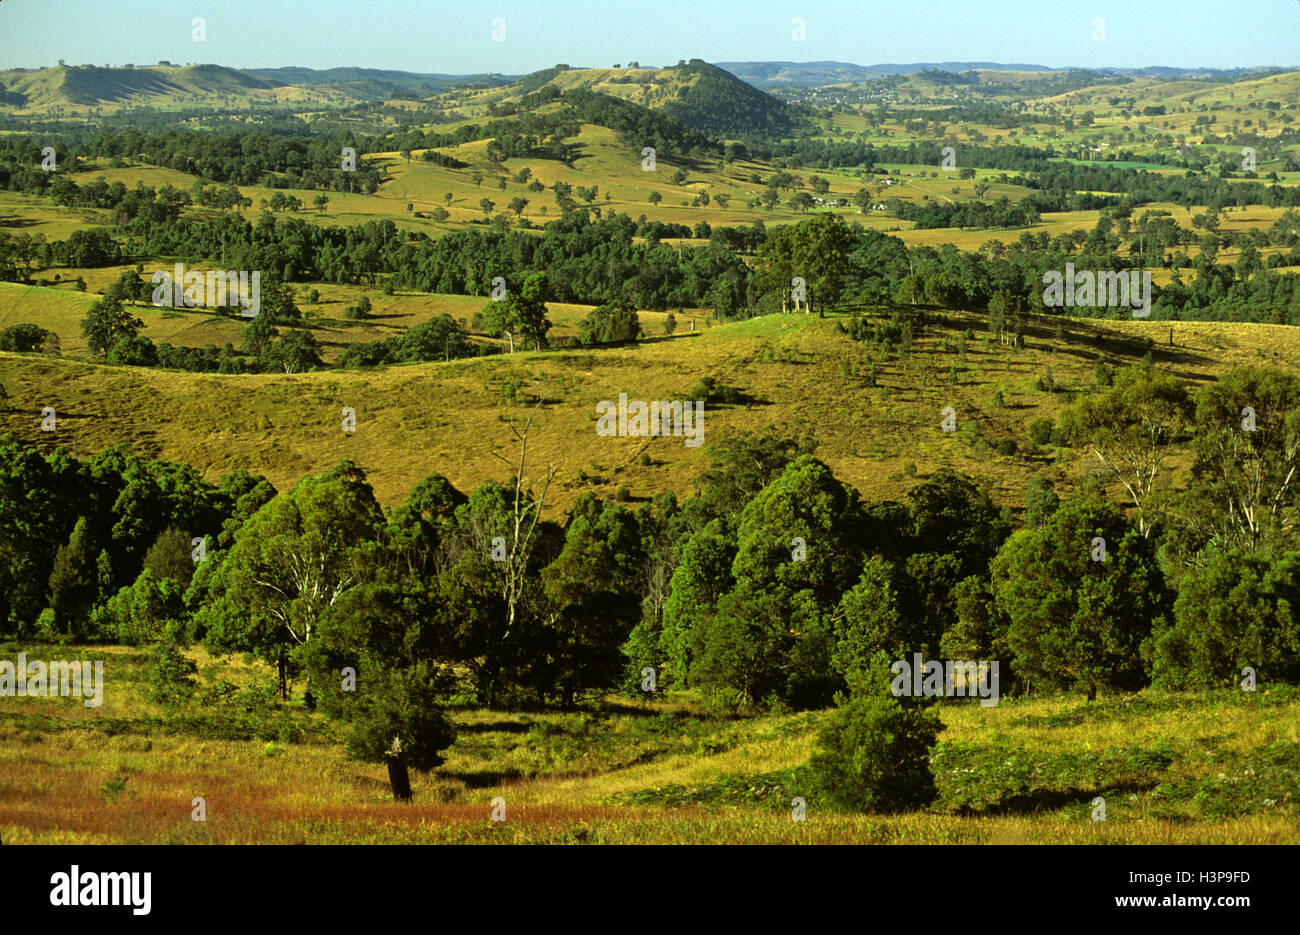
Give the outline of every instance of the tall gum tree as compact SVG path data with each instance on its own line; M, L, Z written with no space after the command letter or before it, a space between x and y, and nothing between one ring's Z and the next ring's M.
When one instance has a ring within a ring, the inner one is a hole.
M200 612L200 623L207 628L207 645L218 649L254 651L277 665L282 696L287 697L288 656L293 648L309 642L323 614L345 594L362 583L359 550L375 539L385 519L363 472L350 461L344 461L320 477L305 477L289 491L270 500L242 526L231 549L224 555L212 586L219 599Z

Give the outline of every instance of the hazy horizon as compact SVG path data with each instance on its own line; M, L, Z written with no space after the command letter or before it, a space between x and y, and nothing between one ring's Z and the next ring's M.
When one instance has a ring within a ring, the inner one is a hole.
M1295 36L1300 28L1300 3L1276 0L1230 9L1206 2L1156 0L1139 6L1103 0L1086 9L1044 9L1032 0L1003 0L975 7L957 0L927 0L882 12L842 0L789 5L768 1L710 6L671 0L644 7L604 2L537 4L506 0L487 6L436 6L411 0L390 0L360 5L337 0L311 0L289 7L240 0L180 8L160 0L96 3L89 0L56 0L40 5L0 4L0 69L49 67L58 63L145 66L159 62L219 64L234 68L365 68L435 74L524 74L564 62L576 67L602 67L636 61L663 67L691 57L713 62L832 62L855 64L943 62L1028 63L1053 68L1295 69ZM205 39L193 40L195 16L205 20ZM401 29L373 28L377 24L401 24Z

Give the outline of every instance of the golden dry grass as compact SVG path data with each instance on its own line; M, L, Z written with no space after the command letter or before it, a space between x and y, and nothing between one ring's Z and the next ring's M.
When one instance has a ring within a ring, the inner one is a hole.
M1054 757L1092 757L1116 750L1167 749L1173 762L1130 794L1113 794L1106 823L1092 822L1086 790L1042 810L977 815L938 810L893 815L852 815L810 806L805 822L793 823L783 799L672 806L627 803L627 795L670 788L699 789L720 781L800 767L811 753L821 713L774 715L705 724L719 750L664 735L649 749L640 722L648 715L697 707L689 696L671 696L635 710L614 708L605 721L582 715L508 713L475 709L454 711L461 735L435 772L413 775L415 803L393 804L383 766L348 761L329 732L300 743L205 739L186 727L165 728L166 718L215 712L163 708L146 700L140 651L117 647L69 647L32 658L105 658L105 705L87 710L78 699L7 698L0 710L0 835L6 843L430 843L436 842L679 843L1295 843L1300 837L1295 801L1257 801L1231 787L1251 781L1260 751L1295 749L1300 742L1300 700L1270 702L1267 689L1255 700L1226 694L1121 696L1119 707L1103 713L1077 698L1006 699L994 708L955 704L942 706L943 742L951 750L997 751L1051 765ZM214 659L201 651L192 652L204 672L241 683L268 671L235 659ZM1247 808L1242 814L1197 813L1195 803L1177 806L1179 785ZM191 820L195 796L205 800L206 821ZM497 797L505 800L506 821L490 820ZM583 721L600 733L563 736Z
M635 498L672 490L684 496L708 462L704 447L686 447L680 438L604 438L595 434L595 404L627 391L630 399L671 399L710 374L749 393L754 403L705 408L705 446L771 424L814 427L820 457L869 499L901 498L913 482L901 474L904 461L916 462L921 477L948 465L985 480L996 502L1019 505L1029 478L1044 474L1068 489L1087 462L1054 459L1049 451L1007 457L972 449L957 436L940 431L940 409L952 404L961 422L976 420L986 438L1014 438L1023 448L1025 427L1035 418L1056 415L1070 396L1034 391L1033 382L1050 367L1061 388L1090 388L1098 352L1114 363L1134 362L1143 348L1117 344L1123 335L1155 341L1156 365L1197 386L1238 364L1256 363L1300 370L1300 338L1288 327L1237 323L1061 320L1066 330L1058 343L1052 319L1030 328L1028 351L984 347L980 330L968 344L966 368L949 387L949 366L960 363L952 342L962 327L981 328L974 316L952 313L952 327L918 341L918 352L903 370L896 360L879 363L879 389L843 375L846 360L865 372L861 346L836 333L833 320L801 315L774 315L735 324L624 348L566 350L380 369L288 375L204 375L0 354L0 379L12 398L0 425L44 450L60 444L80 457L119 442L144 455L191 463L210 480L238 467L265 474L281 489L346 457L364 467L382 503L395 504L421 478L435 469L465 491L500 473L493 451L508 453L510 433L504 419L525 415L531 398L544 398L531 439L534 472L550 461L560 467L550 506L562 510L586 489L608 497L625 483ZM48 404L63 416L55 433L39 431L39 411ZM341 408L356 408L356 434L341 432ZM502 383L518 380L522 393L514 403L503 397ZM1100 353L1091 336L1100 325L1112 338ZM990 398L1001 388L1007 408L995 409Z

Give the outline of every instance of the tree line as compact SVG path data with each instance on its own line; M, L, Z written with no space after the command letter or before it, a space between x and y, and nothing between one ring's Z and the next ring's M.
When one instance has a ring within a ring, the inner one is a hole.
M266 480L239 470L210 485L187 466L140 459L116 447L81 462L60 449L44 457L10 437L0 443L4 467L0 589L5 634L23 639L200 640L213 651L253 651L278 669L285 692L296 673L308 677L314 696L342 698L330 673L364 658L382 672L381 642L440 673L446 698L469 693L482 705L571 704L587 693L635 687L653 667L660 686L696 688L716 710L824 706L876 654L1003 660L1004 680L1018 690L1125 691L1151 684L1180 688L1233 684L1246 666L1270 682L1300 680L1300 633L1286 608L1300 598L1295 477L1300 438L1300 379L1275 369L1243 367L1192 394L1172 376L1134 367L1072 405L1061 418L1064 442L1097 458L1128 504L1110 503L1095 479L1062 501L1045 481L1031 486L1023 516L995 507L976 479L943 468L912 488L905 502L866 502L815 456L815 440L775 432L732 439L716 447L692 497L663 494L633 510L584 494L560 522L541 519L555 468L529 470L524 443L503 481L485 481L467 495L433 472L390 512L378 507L362 469L349 461L278 494ZM1169 463L1180 448L1194 455L1190 484L1174 489Z
M1003 694L1078 691L1091 698L1143 688L1194 689L1283 684L1300 681L1300 630L1288 609L1300 601L1300 544L1295 477L1300 448L1300 378L1273 369L1242 366L1192 395L1175 377L1134 367L1072 404L1061 417L1061 441L1096 457L1127 502L1111 503L1096 476L1063 499L1041 478L1030 484L1022 514L995 506L977 479L943 468L912 487L905 501L865 501L816 457L816 439L769 430L716 445L691 497L661 494L634 510L584 494L559 521L542 518L557 468L528 464L530 425L511 421L519 455L503 460L504 481L486 480L467 495L433 471L394 509L381 509L361 467L347 460L284 491L241 469L208 484L190 466L140 459L117 446L81 461L59 448L45 457L7 435L0 439L0 634L27 641L151 643L153 698L168 703L192 696L198 687L183 648L197 642L213 653L253 653L274 669L283 698L304 686L303 703L345 723L350 754L390 764L396 793L403 797L406 765L429 769L455 737L444 706L469 702L495 708L571 705L612 691L693 690L715 714L839 705L811 765L822 783L841 773L878 728L908 736L907 768L921 768L939 725L923 699L909 705L882 692L893 659L999 660ZM1169 461L1182 449L1194 457L1189 484L1176 490Z

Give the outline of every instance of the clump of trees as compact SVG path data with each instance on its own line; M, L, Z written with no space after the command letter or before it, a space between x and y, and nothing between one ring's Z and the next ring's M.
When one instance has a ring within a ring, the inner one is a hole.
M378 365L455 359L480 355L489 349L488 345L477 345L471 342L465 329L447 314L443 313L413 326L403 334L373 342L360 342L350 345L340 357L338 365L345 368L365 367Z
M28 353L51 350L58 347L58 340L55 334L34 323L18 323L0 330L0 351L19 353Z
M628 303L620 303L599 306L591 311L579 324L579 342L585 345L605 343L624 343L635 340L640 335L641 329L636 310Z
M516 333L539 350L546 346L546 336L552 324L546 316L545 300L548 290L548 280L545 274L533 273L528 276L518 290L508 290L503 298L491 300L481 312L483 325L489 336L498 338L504 335L508 338L510 351L514 351L514 338Z

